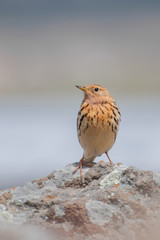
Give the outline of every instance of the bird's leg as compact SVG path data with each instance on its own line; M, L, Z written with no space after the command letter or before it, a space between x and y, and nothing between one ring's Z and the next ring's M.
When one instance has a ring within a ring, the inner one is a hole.
M82 179L82 166L84 163L84 156L83 156L80 161L79 164L79 165L73 172L74 175L76 173L79 168L80 170L80 174Z
M80 169L80 173L81 181L83 176L82 173L82 167L83 165L88 166L93 166L94 163L88 163L84 162L84 156L83 156L80 161L79 164L79 166L74 170L72 174L75 174L79 168Z
M110 164L110 166L113 166L113 163L110 158L107 152L105 152L109 160Z

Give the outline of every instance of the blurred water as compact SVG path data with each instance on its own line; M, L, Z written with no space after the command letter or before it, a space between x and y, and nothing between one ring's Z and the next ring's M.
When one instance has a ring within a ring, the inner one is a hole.
M24 184L25 182L48 175L55 169L63 167L69 163L77 161L81 158L82 150L77 140L76 123L77 112L83 97L79 94L77 98L35 98L31 97L23 98L0 98L0 110L1 114L0 123L0 150L1 156L0 179L0 189ZM121 110L122 115L122 119L119 132L116 143L110 152L110 156L113 162L120 162L127 165L131 165L143 169L148 169L160 171L159 141L160 127L159 123L160 117L159 104L160 106L160 98L146 97L124 98L119 96L117 102ZM107 160L105 156L102 156L96 160Z

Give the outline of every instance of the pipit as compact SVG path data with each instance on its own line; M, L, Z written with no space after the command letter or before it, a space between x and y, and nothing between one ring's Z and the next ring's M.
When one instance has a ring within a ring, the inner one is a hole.
M84 98L81 105L80 109L78 113L77 122L77 130L79 142L82 147L84 151L83 156L80 161L78 166L73 173L74 174L80 168L80 175L82 180L82 165L89 165L87 166L93 165L94 160L97 156L101 156L104 152L109 159L110 165L114 165L109 157L108 152L111 148L115 142L121 118L120 112L113 97L108 90L103 87L99 85L93 84L94 85L83 86L85 87L75 86L80 89L84 92Z

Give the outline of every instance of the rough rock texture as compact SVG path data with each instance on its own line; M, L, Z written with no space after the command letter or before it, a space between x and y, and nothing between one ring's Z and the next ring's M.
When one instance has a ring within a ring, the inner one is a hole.
M110 167L107 163L101 162L91 167L87 167L83 169L83 183L80 182L79 171L74 175L71 175L77 164L71 164L64 168L55 171L47 177L27 183L24 187L18 187L3 191L0 191L0 224L3 229L0 230L0 239L14 239L14 234L16 239L43 239L47 240L60 239L98 239L119 240L128 239L132 240L153 239L158 240L160 235L160 173L156 173L149 171L144 171L122 165ZM24 232L33 233L27 238L23 238ZM21 231L16 232L15 229L23 229L23 235ZM6 232L4 226L8 228ZM33 230L26 231L28 228Z

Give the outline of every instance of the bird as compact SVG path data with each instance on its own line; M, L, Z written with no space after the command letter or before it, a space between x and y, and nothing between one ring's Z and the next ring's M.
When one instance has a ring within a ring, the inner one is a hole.
M109 91L105 88L101 86L96 84L91 85L81 86L77 85L76 87L84 92L84 98L81 105L78 113L77 122L77 133L79 142L84 151L83 155L79 162L79 166L72 172L75 174L79 168L80 172L81 181L83 177L82 172L82 166L84 165L88 166L92 166L94 160L97 156L101 156L104 152L107 156L111 166L113 166L113 163L109 157L108 152L112 147L115 142L121 119L121 114L119 109L113 97Z

